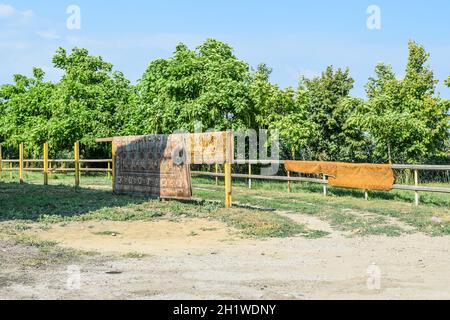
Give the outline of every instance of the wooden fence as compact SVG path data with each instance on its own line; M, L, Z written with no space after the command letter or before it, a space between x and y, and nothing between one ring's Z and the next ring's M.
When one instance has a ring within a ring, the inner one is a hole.
M80 186L80 177L82 172L102 172L107 174L109 179L113 173L112 166L112 159L80 159L80 151L79 142L74 143L74 159L49 159L48 154L48 145L46 142L43 147L43 159L24 159L23 143L19 145L19 159L2 159L2 149L0 144L0 174L3 172L8 172L12 175L13 172L19 172L19 182L24 184L24 172L43 172L43 184L48 185L48 177L50 173L65 173L74 172L74 182L76 186ZM108 168L92 168L84 167L83 165L95 163L106 163ZM25 166L25 164L42 164L40 168ZM66 168L65 164L72 164L73 168ZM16 163L16 167L12 166ZM57 167L58 164L62 166Z
M62 172L66 173L71 172L75 172L75 185L80 186L80 176L82 172L100 172L107 173L108 177L114 177L113 163L112 159L80 159L80 154L79 141L74 144L74 159L49 159L48 154L48 145L46 142L43 147L44 152L43 159L24 159L23 144L19 144L19 159L2 159L2 149L0 144L0 174L3 172L19 172L19 182L23 184L24 180L23 173L28 171L35 172L42 172L44 185L48 185L48 177L49 173ZM323 185L323 193L326 197L328 185L327 177L324 174L320 179L300 176L296 177L291 175L291 172L287 172L287 176L266 176L253 174L252 169L252 165L284 164L283 160L245 160L232 162L235 165L248 165L248 174L231 174L231 177L237 179L248 179L248 188L252 189L252 180L281 181L287 182L288 193L292 191L291 182L307 182L319 184ZM406 169L414 172L414 185L408 185L394 184L393 189L411 191L415 193L415 205L419 205L420 199L419 192L429 192L450 194L450 188L421 186L419 184L419 171L450 171L450 165L413 165L395 164L392 169L404 170ZM219 167L216 163L215 168L215 172L191 171L192 175L215 177L217 182L220 177L226 178L227 174L219 172ZM106 163L108 168L93 168L83 167L84 164L91 164L94 163ZM42 168L31 168L23 165L31 163L42 163ZM55 167L55 164L73 164L73 168ZM368 191L364 189L364 194L366 201L368 198ZM18 167L13 167L14 163L18 163ZM227 182L231 185L231 180ZM227 170L231 171L231 167Z
M284 164L283 160L276 161L272 160L245 160L240 161L233 161L235 165L248 165L248 174L232 174L232 178L239 179L248 179L248 188L252 189L252 180L282 181L287 182L288 193L292 191L291 184L293 182L307 182L319 184L323 185L323 193L326 197L328 185L327 177L323 174L321 178L313 178L300 176L296 177L292 176L291 172L287 172L287 176L270 176L256 175L252 174L252 165ZM397 164L392 166L395 170L403 170L407 169L414 172L414 185L410 185L394 184L393 189L400 190L413 191L415 194L415 205L418 206L420 202L419 192L450 193L450 188L421 186L419 184L419 171L450 171L450 165L413 165ZM190 173L194 175L216 177L216 184L219 177L224 177L225 175L219 172L219 168L216 164L215 168L215 172L194 171ZM364 189L364 196L367 201L368 199L368 191Z

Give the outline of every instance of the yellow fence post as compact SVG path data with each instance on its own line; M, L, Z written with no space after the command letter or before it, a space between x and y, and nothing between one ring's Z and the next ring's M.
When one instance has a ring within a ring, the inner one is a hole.
M115 155L116 153L115 148L115 144L113 140L112 143L112 161L111 165L112 169L112 190L114 194L115 192L115 182L116 178L115 167Z
M231 163L225 163L224 168L225 166L225 206L226 208L230 208L231 206L232 198L231 193L232 195L232 186L231 167Z
M79 150L79 141L76 141L74 147L74 151L75 169L75 186L79 186L80 184L80 175Z
M225 207L229 209L232 205L232 165L234 150L233 136L232 132L228 132L227 137L226 159L225 162L224 167L225 179Z
M44 185L48 185L48 162L48 145L47 141L44 145L43 165L44 181Z
M19 146L19 180L20 184L23 184L24 181L23 176L23 166L24 160L23 162L24 151L24 147L22 142Z

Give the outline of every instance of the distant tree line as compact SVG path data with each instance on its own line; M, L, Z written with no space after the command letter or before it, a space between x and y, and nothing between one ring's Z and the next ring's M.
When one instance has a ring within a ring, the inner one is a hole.
M64 72L58 83L44 81L45 73L39 68L33 68L33 76L14 75L12 84L0 85L0 141L5 152L16 152L18 143L24 142L26 157L41 156L43 143L48 141L53 156L63 156L71 153L75 140L80 140L85 157L104 157L108 151L106 146L95 142L96 137L161 133L170 133L179 128L193 131L195 121L201 121L204 128L215 128L219 130L248 128L279 129L284 158L318 160L387 163L430 163L449 162L449 100L441 99L436 90L437 82L427 62L429 55L422 46L410 40L408 58L404 78L400 80L394 73L391 66L380 63L366 85L367 100L349 95L354 83L348 69L328 67L320 76L309 78L301 77L297 88L282 88L270 82L271 69L263 63L254 70L244 61L238 59L229 45L209 38L193 51L183 44L179 44L171 57L152 61L136 85L132 85L121 72L113 70L113 66L101 57L91 56L86 49L75 48L69 53L63 48L58 49L53 58L53 65ZM450 76L445 84L450 87Z

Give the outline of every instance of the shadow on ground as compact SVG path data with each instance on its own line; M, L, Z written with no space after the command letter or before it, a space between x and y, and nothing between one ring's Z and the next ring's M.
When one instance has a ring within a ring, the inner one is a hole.
M114 208L127 206L147 202L149 198L142 196L136 196L124 195L119 196L113 195L111 191L82 188L62 185L54 186L50 185L48 186L28 184L8 183L4 183L0 182L0 221L23 219L24 220L37 220L43 215L65 217L69 217L86 214L104 208Z

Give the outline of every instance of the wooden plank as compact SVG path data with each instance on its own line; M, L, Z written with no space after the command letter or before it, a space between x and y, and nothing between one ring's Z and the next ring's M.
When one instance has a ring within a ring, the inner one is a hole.
M391 166L394 169L401 169L420 170L440 171L446 171L450 170L450 165L413 165L399 164L395 164Z
M436 187L417 186L401 185L395 185L394 184L393 189L399 190L416 191L430 192L437 193L450 193L450 188Z
M243 179L249 179L249 178L257 180L263 180L282 181L286 182L286 181L309 182L321 184L328 184L328 182L324 182L322 179L318 179L302 177L294 177L276 176L272 176L252 175L250 176L246 174L232 174L232 178ZM221 173L217 174L208 172L195 171L191 171L192 176L193 175L200 175L214 177L224 177L225 175Z

